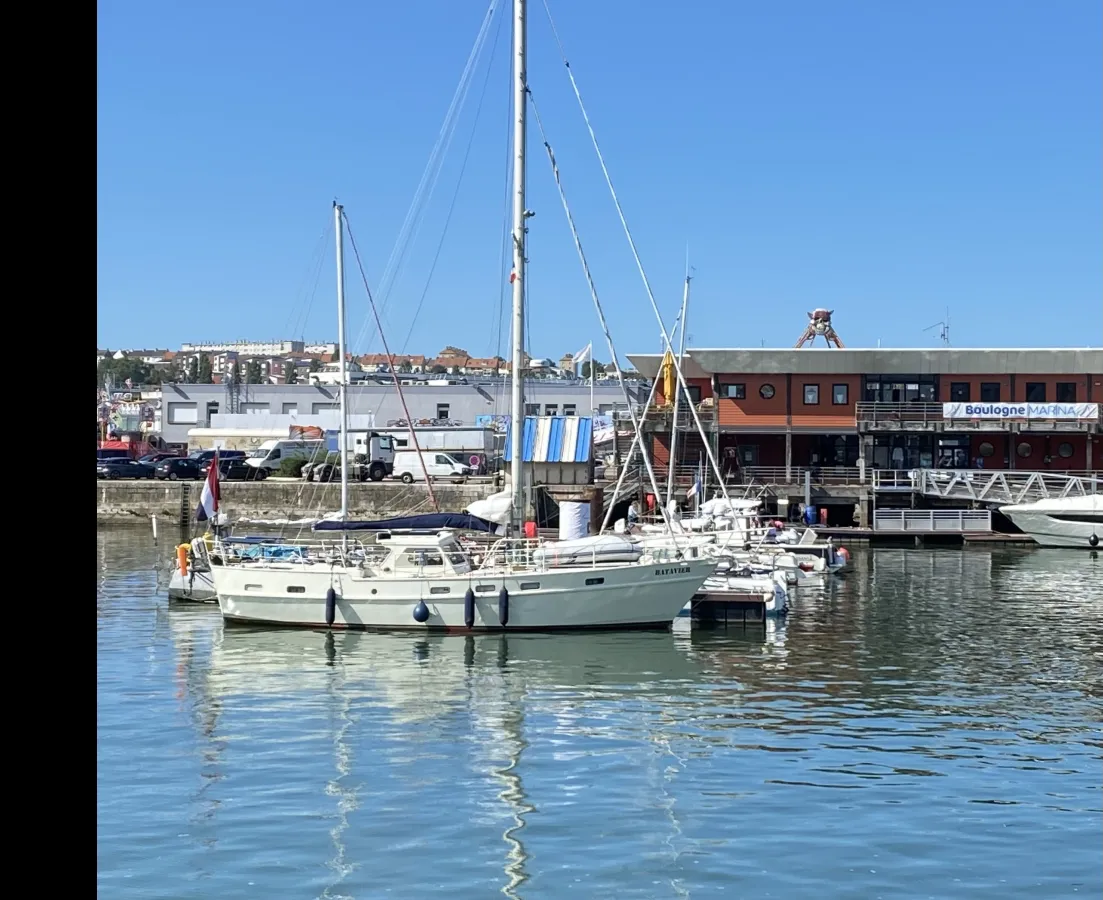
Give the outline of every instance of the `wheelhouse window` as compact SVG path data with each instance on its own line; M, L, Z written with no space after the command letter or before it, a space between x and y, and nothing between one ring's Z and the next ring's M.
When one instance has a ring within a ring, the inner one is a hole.
M729 399L742 400L746 400L746 387L745 383L721 384L721 397Z
M970 384L967 382L952 382L950 385L950 401L955 402L970 402Z
M400 568L420 569L426 567L444 566L444 559L442 554L439 550L431 548L419 548L415 547L404 549L399 559Z
M1076 403L1076 382L1058 382L1056 385L1056 402L1063 403Z
M980 401L984 403L997 403L1001 401L1001 388L999 382L982 382L980 385Z
M805 405L819 405L819 384L805 384L803 387L803 399Z
M436 420L447 420L450 416L450 405L448 404L438 403L436 407Z
M849 386L846 384L834 384L832 388L832 401L833 405L849 405Z
M760 397L763 399L768 400L772 399L775 395L775 387L771 384L767 383L762 385L759 390Z
M563 411L564 416L573 417L577 415L577 404L564 404Z
M545 404L544 413L545 416L558 416L558 404Z
M1046 386L1044 382L1026 382L1026 396L1025 398L1027 403L1046 403Z

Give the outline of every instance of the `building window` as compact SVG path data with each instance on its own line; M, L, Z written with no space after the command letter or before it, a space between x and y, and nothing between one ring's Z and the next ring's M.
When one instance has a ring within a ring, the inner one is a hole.
M1058 382L1056 385L1056 402L1061 403L1076 403L1076 382Z
M760 397L767 400L772 399L775 395L775 387L771 384L767 383L762 385L759 390Z
M951 402L970 402L970 384L967 382L952 382L950 385L950 396L949 398Z
M819 384L805 384L803 387L803 397L805 405L819 405Z
M538 416L540 411L539 404L527 403L529 404L525 404L525 416Z
M1025 458L1030 456L1032 452L1032 447L1030 443L1024 441L1018 444L1016 449L1018 457Z
M1026 403L1046 403L1046 385L1042 382L1026 382Z
M848 405L849 401L847 384L835 384L832 388L832 401L833 405Z
M328 402L312 402L311 415L318 415L327 410L338 410L340 404Z
M564 416L570 416L572 417L577 415L576 410L576 404L564 404L563 411Z
M188 403L170 402L168 405L168 424L172 425L197 424L197 407L194 402Z
M438 403L436 406L436 420L447 420L450 416L450 408L449 404Z
M742 400L746 400L746 385L742 383L728 384L721 386L721 396L728 399Z
M297 415L297 403L291 403L285 402L282 403L281 412L282 415Z
M1067 459L1073 455L1074 451L1073 445L1069 442L1062 442L1058 448L1058 456L1062 458Z
M554 416L558 415L558 404L545 404L544 411L544 416Z
M1001 401L1000 382L982 382L980 385L980 401L986 403L997 403Z

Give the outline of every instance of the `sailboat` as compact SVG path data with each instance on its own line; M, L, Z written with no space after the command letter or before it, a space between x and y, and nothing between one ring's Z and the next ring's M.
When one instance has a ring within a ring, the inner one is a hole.
M416 534L376 531L374 545L348 539L361 525L349 521L347 455L341 454L341 510L336 522L327 523L327 531L343 531L339 542L286 554L245 554L218 540L206 555L223 619L230 623L359 629L447 631L537 631L668 627L716 567L713 559L656 558L645 553L633 561L601 559L596 552L565 567L552 566L537 553L535 543L515 537L505 539L479 564L465 552L452 531ZM514 185L513 210L511 452L511 523L513 536L521 533L527 509L522 446L525 284L527 219L531 216L525 205L527 83L526 74L526 0L513 0ZM342 207L334 202L336 252L340 383L340 447L347 447L345 356L344 219Z

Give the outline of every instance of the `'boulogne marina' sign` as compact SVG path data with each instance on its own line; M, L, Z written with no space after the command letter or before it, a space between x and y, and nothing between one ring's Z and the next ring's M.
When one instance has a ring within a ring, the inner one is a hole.
M1100 405L1096 403L983 403L949 402L943 404L943 418L948 419L1010 419L1085 420L1098 419L1100 412Z

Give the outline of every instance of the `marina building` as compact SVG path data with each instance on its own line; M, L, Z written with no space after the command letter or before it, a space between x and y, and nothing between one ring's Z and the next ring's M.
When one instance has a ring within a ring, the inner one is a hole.
M1100 405L1103 400L1103 349L849 349L830 347L822 349L694 349L686 352L683 365L689 395L719 462L728 469L775 474L768 481L791 481L794 470L856 467L882 469L971 468L1074 472L1103 469L1103 438ZM657 379L658 406L648 413L649 447L658 466L669 465L672 429L678 429L675 466L697 467L704 448L682 399L676 415L661 354L636 354L628 358L644 377Z

